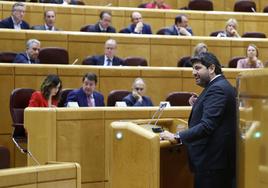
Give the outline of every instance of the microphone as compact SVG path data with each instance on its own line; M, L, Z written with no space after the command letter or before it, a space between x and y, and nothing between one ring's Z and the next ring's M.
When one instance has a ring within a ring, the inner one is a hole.
M159 113L159 114L156 121L153 126L156 126L157 123L162 114L164 109L167 105L167 103L161 103L159 107L155 113L153 114L152 118L149 122L148 125L151 125L151 123L154 119L157 113ZM160 127L152 127L152 131L155 133L163 132L163 129Z
M251 9L255 14L256 12L256 11L252 6Z
M112 3L109 3L106 5L103 6L108 6L108 7L112 6Z
M165 108L167 107L167 103L163 103L161 104L160 105L160 112L154 125L155 127L160 118Z
M16 138L12 137L12 140L17 148L19 149L21 153L25 154L30 156L30 157L37 165L41 165L37 160L32 154L31 152L26 149L22 148L19 144L15 139Z
M79 58L75 59L73 63L70 65L75 65L78 61L80 59L77 59Z

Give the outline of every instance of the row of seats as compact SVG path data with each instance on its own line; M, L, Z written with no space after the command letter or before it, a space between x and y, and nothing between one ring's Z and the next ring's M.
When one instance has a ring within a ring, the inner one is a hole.
M25 142L27 138L27 136L25 135L25 131L23 127L24 123L24 109L29 106L28 105L32 94L35 90L30 88L18 88L14 90L13 90L10 97L10 113L13 121L12 125L14 128L13 137L17 139L24 139ZM189 105L188 101L192 94L191 92L173 92L169 94L165 100L170 102L171 107L172 106L189 106ZM115 106L116 102L118 101L122 101L122 99L130 93L130 91L124 90L115 90L111 91L107 98L107 106ZM61 91L61 95L60 100L58 104L58 107L64 107L67 99L68 93L72 91L72 89L65 89Z

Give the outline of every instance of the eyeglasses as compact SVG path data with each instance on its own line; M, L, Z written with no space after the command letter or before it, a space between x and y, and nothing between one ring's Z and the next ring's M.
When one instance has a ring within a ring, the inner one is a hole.
M139 91L137 90L143 91L144 88L135 88L135 90L136 90Z

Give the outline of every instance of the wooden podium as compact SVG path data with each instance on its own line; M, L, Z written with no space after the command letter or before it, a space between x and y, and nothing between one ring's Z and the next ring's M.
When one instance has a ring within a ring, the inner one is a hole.
M169 141L161 141L158 133L153 133L152 128L155 122L151 122L152 125L148 125L149 120L138 120L136 121L121 121L113 122L110 127L110 149L111 147L110 156L110 188L123 188L127 187L144 188L191 188L192 186L193 179L188 167L188 160L184 146L171 144ZM187 128L185 121L178 119L162 119L157 122L157 126L169 131L175 132L179 129L183 129Z

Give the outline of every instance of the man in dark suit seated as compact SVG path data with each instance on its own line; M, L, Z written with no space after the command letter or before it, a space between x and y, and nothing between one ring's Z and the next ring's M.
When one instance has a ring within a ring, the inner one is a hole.
M39 0L40 3L48 3L57 4L61 4L68 5L69 4L74 5L78 5L79 3L79 1L77 0Z
M160 134L160 138L168 140L172 143L183 143L187 148L191 170L194 174L194 188L235 188L236 136L236 124L237 118L236 113L237 109L236 104L236 92L234 88L226 79L222 73L221 66L217 58L212 54L208 52L205 52L191 59L193 67L193 74L196 84L204 88L204 89L198 98L195 94L192 96L189 101L192 106L192 110L188 122L188 129L174 134L167 131Z
M94 65L111 66L118 66L123 65L123 60L115 55L116 55L117 44L115 40L113 39L109 39L105 42L104 51L104 55L98 56L92 56L91 61L92 61Z
M26 7L23 3L19 2L18 2L14 4L13 4L12 8L12 12L10 17L6 18L1 21L0 22L0 28L14 29L18 30L23 29L29 29L30 27L28 23L24 21L23 20L26 8Z
M175 16L175 24L167 29L165 33L165 35L170 35L187 36L192 36L193 34L192 30L188 25L188 19L186 15L182 14Z
M95 90L97 82L97 78L96 74L92 73L88 73L84 75L82 81L83 83L81 88L79 89L74 90L69 93L67 97L67 103L70 102L77 102L80 108L81 107L92 107L105 106L104 102L104 98L102 94L96 91Z
M94 25L91 25L87 28L86 32L101 32L112 33L116 33L116 32L115 28L111 26L112 18L112 16L110 12L106 11L102 11L99 16L100 18L99 22Z
M46 10L44 13L44 19L45 23L44 25L40 25L34 26L31 28L34 30L44 30L55 31L59 30L55 27L56 17L56 15L54 10Z
M38 57L41 46L41 42L35 39L29 39L26 44L26 52L21 53L17 54L14 60L13 59L13 63L18 63L31 64L35 64L39 63L39 61Z
M123 101L125 101L128 107L129 106L153 106L153 104L150 98L146 96L144 96L146 87L145 82L140 78L136 78L133 83L132 86L132 93L123 98Z
M143 34L152 34L151 28L152 27L148 24L143 23L142 15L138 12L133 12L131 16L131 18L132 24L130 25L126 28L122 30L121 29L121 33L126 33Z

